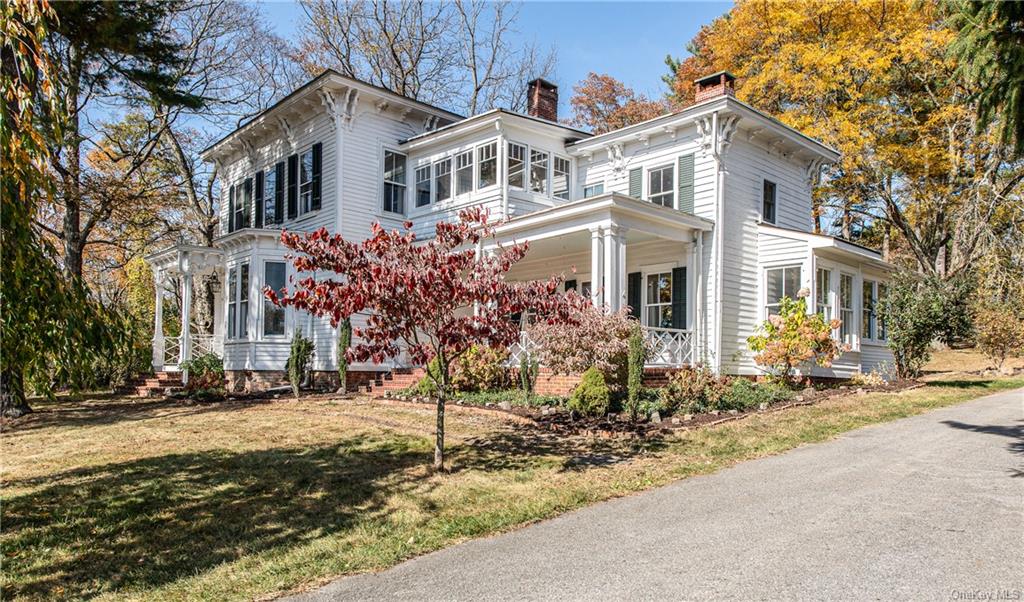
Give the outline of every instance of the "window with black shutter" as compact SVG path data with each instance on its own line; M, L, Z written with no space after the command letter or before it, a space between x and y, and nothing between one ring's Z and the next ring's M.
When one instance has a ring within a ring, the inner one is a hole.
M288 219L293 219L297 217L298 201L298 184L299 158L297 154L289 157L287 163L288 167L287 182L287 215Z
M262 171L255 173L255 215L254 228L262 228L264 220L264 175Z
M285 180L285 162L278 162L274 168L275 177L273 190L274 206L274 224L282 224L284 220L284 198L286 181Z
M232 185L229 189L227 231L229 233L235 231L235 202L236 186Z
M312 187L311 210L317 210L321 208L322 200L322 143L315 143L312 148Z

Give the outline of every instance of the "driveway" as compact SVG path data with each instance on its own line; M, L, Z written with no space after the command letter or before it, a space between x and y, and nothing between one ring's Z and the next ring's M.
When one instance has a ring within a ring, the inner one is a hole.
M408 561L384 572L343 578L296 600L477 600L714 599L1024 599L1024 389L992 396L883 425L855 430L836 440L745 463L712 475L687 479L653 491L596 505L504 535L470 542Z

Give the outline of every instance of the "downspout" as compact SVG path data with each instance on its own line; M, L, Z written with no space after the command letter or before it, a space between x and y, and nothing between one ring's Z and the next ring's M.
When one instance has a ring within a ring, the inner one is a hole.
M499 117L495 124L498 135L498 150L497 154L498 164L497 172L499 188L501 192L501 210L502 212L501 221L509 220L509 201L507 175L507 159L508 147L505 133Z
M716 273L715 282L714 328L713 355L714 369L716 373L721 373L722 361L721 355L722 347L722 315L724 288L724 245L723 234L724 196L724 175L722 158L720 152L719 112L715 111L712 115L712 131L711 150L715 163L716 172L715 185L716 197L715 212L714 243L715 269Z

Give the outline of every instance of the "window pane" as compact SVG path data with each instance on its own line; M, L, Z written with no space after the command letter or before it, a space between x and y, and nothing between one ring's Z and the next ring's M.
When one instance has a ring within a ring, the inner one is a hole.
M525 188L525 163L526 147L518 144L509 143L508 148L508 186L521 189Z
M385 156L384 163L385 167L384 176L385 181L401 184L405 184L405 175L406 159L405 155L389 151L385 151Z
M658 274L652 274L647 276L647 297L648 303L656 303L658 298Z
M784 269L773 269L767 271L767 302L772 305L778 304L784 295Z
M534 150L531 154L530 183L530 191L537 193L546 194L547 190L548 164L548 153Z
M472 191L473 187L473 155L472 151L467 151L456 156L456 194L464 194Z
M238 330L240 338L246 337L248 332L248 324L249 272L249 264L245 263L240 265L239 288L239 325Z
M776 189L776 183L764 180L763 196L762 219L767 222L771 223L775 223Z
M437 201L448 200L451 196L451 159L446 159L434 164L436 199Z
M794 268L785 268L785 286L784 295L789 297L791 299L796 299L800 288L800 270L799 266Z
M670 207L673 206L673 178L674 170L673 166L667 166L651 170L648 174L648 200L652 203Z
M584 198L587 198L598 195L603 194L604 190L603 183L600 183L584 187Z
M264 336L284 335L284 319L285 313L284 308L274 304L268 299L264 299ZM280 291L285 286L286 274L286 264L282 262L266 262L264 284L276 292Z
M497 141L483 146L478 149L478 166L479 164L478 187L483 188L496 184L497 178L497 157L496 153Z
M430 166L421 167L416 170L416 206L419 207L429 205L431 201L431 170Z
M302 154L300 160L300 184L311 183L312 179L313 165L313 155L311 150Z
M270 225L275 223L276 219L275 211L276 207L276 169L272 167L265 172L264 181L264 226Z
M228 338L236 338L236 322L237 300L237 268L230 268L228 274L228 279L227 294L229 302L227 317L227 334Z
M554 196L561 199L568 200L570 196L569 191L569 182L570 162L566 159L559 157L555 157L553 164L553 176L552 187Z

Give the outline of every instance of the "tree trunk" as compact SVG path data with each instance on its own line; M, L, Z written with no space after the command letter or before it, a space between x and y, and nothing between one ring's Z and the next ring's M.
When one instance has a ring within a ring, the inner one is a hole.
M21 371L8 365L0 373L0 415L6 418L17 418L31 412L25 393L24 384L24 376Z
M67 131L63 133L67 163L66 167L67 175L62 179L64 214L63 226L64 244L64 272L70 278L82 278L84 243L81 230L81 157L80 115L78 109L81 73L83 68L81 55L75 47L69 50L70 58L68 99L72 106L67 125Z
M439 392L437 403L436 432L433 468L435 472L444 472L444 435L445 401L443 393Z

